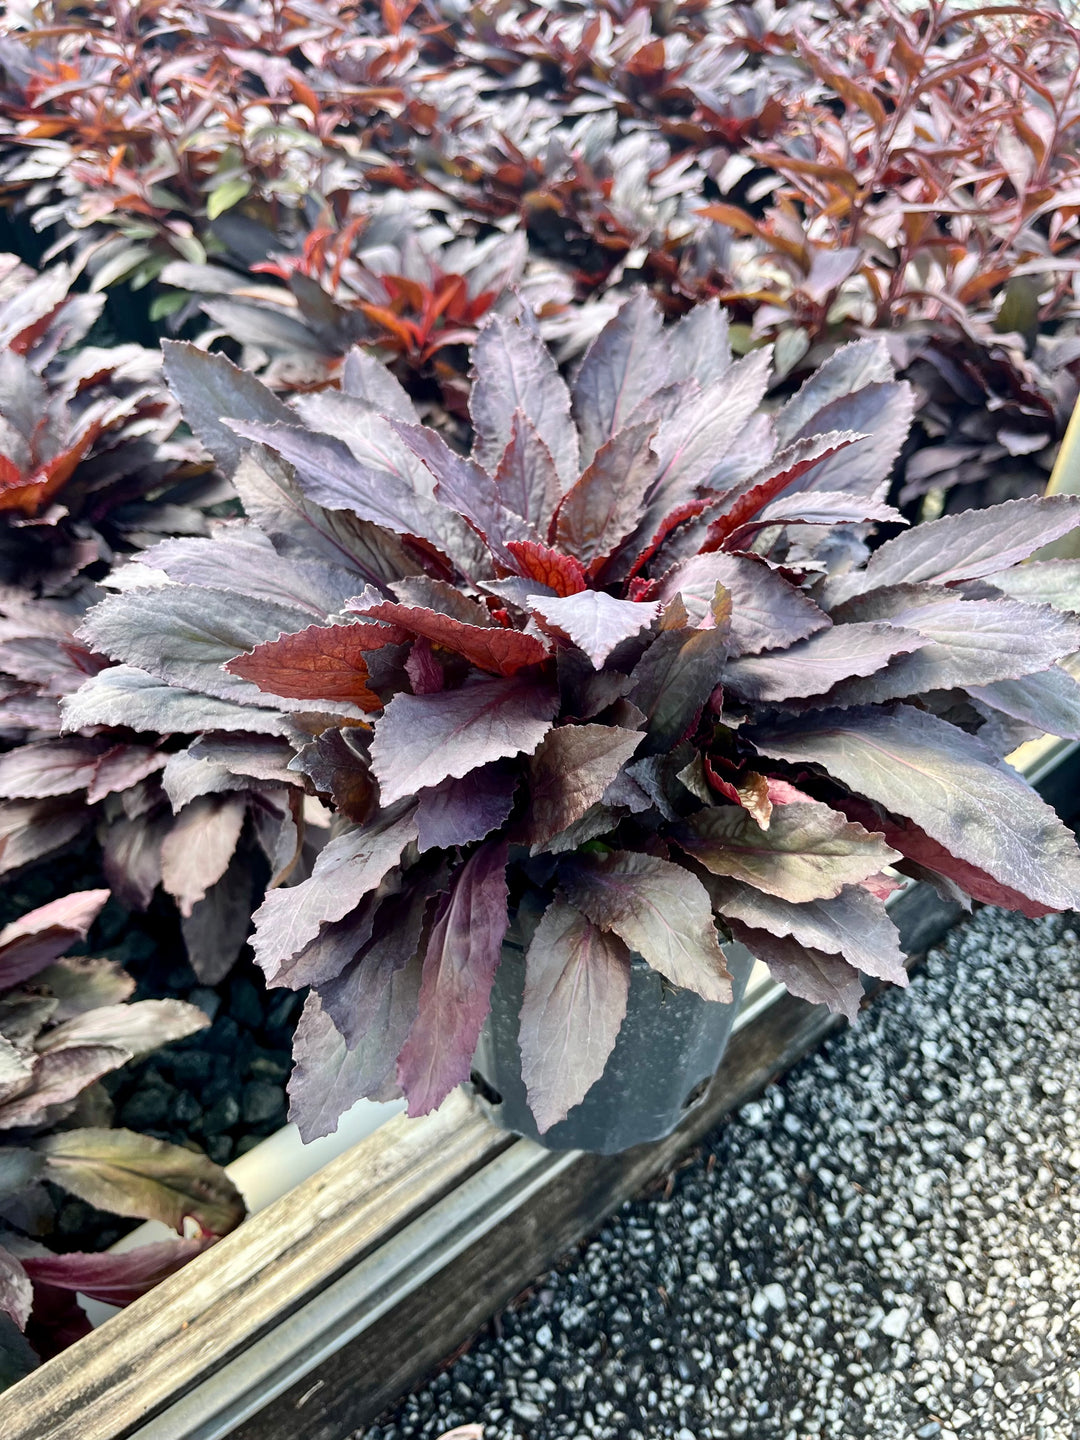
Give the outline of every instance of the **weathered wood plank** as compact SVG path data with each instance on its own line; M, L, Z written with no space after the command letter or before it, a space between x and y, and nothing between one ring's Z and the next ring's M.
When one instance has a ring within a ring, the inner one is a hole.
M0 1434L7 1440L112 1440L140 1424L296 1308L317 1287L349 1267L513 1141L481 1117L461 1093L422 1122L398 1117L255 1217L168 1280L0 1396Z

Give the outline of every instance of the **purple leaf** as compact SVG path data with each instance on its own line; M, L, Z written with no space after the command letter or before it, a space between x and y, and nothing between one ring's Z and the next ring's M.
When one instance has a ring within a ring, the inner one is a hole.
M1080 683L1058 665L1045 671L983 686L968 686L967 690L972 699L1047 733L1061 738L1080 739Z
M342 1115L370 1091L370 1077L365 1053L362 1049L349 1050L344 1039L323 1007L318 991L312 991L308 996L294 1036L293 1048L294 1066L288 1085L290 1121L296 1124L305 1144L336 1131ZM391 1098L387 1094L376 1098Z
M132 1250L119 1253L100 1253L67 1252L63 1254L31 1255L22 1260L25 1272L34 1283L80 1293L106 1304L123 1306L142 1295L178 1270L215 1242L217 1236L207 1235L200 1238L171 1240L139 1246Z
M728 317L715 298L693 306L666 334L671 358L669 377L672 381L694 380L704 389L720 379L732 363Z
M109 897L109 890L99 889L74 892L26 913L0 930L0 988L7 989L36 974L54 961L76 942L84 938Z
M101 1005L56 1025L37 1039L36 1048L41 1054L75 1046L96 1045L112 1046L128 1051L133 1058L147 1054L160 1046L196 1033L210 1025L207 1016L193 1005L178 1000L165 999Z
M692 623L699 624L707 615L718 583L723 585L732 595L731 650L733 655L755 654L763 650L787 646L831 625L830 617L809 598L758 559L715 552L694 557L676 565L662 579L657 594L662 602L669 603L681 593Z
M417 696L400 693L391 700L376 726L371 751L373 769L379 782L384 806L452 777L460 778L489 761L524 753L532 753L550 727L558 704L557 692L533 681L512 678L474 681L457 690Z
M1032 604L1045 604L1059 610L1075 612L1080 610L1080 562L1073 560L1032 560L1009 569L993 572L985 577L986 582L1012 598Z
M325 730L311 743L303 747L289 764L290 769L308 777L317 792L330 797L337 812L355 823L363 823L370 818L376 800L376 786L371 773L368 752L368 732L357 727Z
M224 672L223 665L234 657L282 634L302 630L310 620L308 612L239 595L222 589L206 589L190 586L169 586L159 590L112 595L90 611L76 635L87 644L113 659L136 665L172 685L185 686L215 697L259 706L264 698L255 685ZM297 709L296 703L287 703L280 708Z
M840 955L861 972L902 987L909 984L898 932L881 901L860 884L845 886L836 897L795 903L735 882L725 882L714 891L713 898L725 919L735 919L745 925L781 937L791 937L807 948Z
M916 650L931 643L919 634L885 624L864 623L842 625L823 630L782 650L728 662L722 682L743 700L763 702L778 701L800 696L821 695L841 680L854 676L864 676L882 668L895 655Z
M602 591L586 590L574 595L549 599L539 595L530 595L527 600L530 608L587 654L595 669L600 670L608 656L624 641L638 634L658 617L660 610L659 602L619 600Z
M537 332L523 315L506 316L495 313L480 329L473 351L474 380L469 403L475 433L474 457L484 469L493 474L511 439L515 411L527 416L551 454L563 486L572 482L579 473L578 435L570 417L570 397L553 358Z
M644 714L654 748L670 747L682 738L721 679L729 648L731 608L731 596L718 584L710 611L714 624L709 628L666 628L652 643L633 671L633 686L628 697Z
M600 448L585 471L565 494L554 517L552 541L560 549L579 560L590 574L598 573L605 558L614 553L624 539L633 532L644 512L645 498L656 470L656 457L650 445L656 424L648 421L624 428Z
M452 509L416 489L404 468L391 468L393 460L378 466L358 460L347 446L336 438L289 425L235 424L237 433L266 445L295 467L298 483L306 496L322 506L350 511L360 518L403 536L419 536L463 568L468 575L488 573L489 564L475 534L463 518Z
M825 1004L833 1013L842 1014L853 1024L857 1018L864 991L858 971L840 956L810 949L789 937L778 937L766 931L755 930L732 919L729 925L733 936L766 965L774 979L794 995L815 1004Z
M582 440L582 464L587 464L627 423L635 407L666 384L668 360L662 317L653 297L642 288L629 298L591 344L573 383L573 408Z
M279 735L285 728L285 720L279 711L212 698L168 683L132 666L117 664L86 681L76 693L65 698L62 703L65 730L72 730L94 725L118 725L165 735L203 730L242 730Z
M464 777L447 779L437 786L420 792L417 798L418 849L422 853L430 849L463 846L482 839L505 823L513 806L518 779L515 771L496 762L476 769Z
M1080 621L1075 617L1009 600L966 600L953 597L948 591L902 586L855 599L846 606L859 620L884 621L923 636L929 642L916 652L902 656L872 676L843 683L829 696L831 702L844 706L873 704L939 689L963 688L1018 678L1043 669L1080 648ZM838 626L840 634L850 627Z
M190 916L194 906L224 874L239 842L247 807L245 795L203 795L182 809L162 842L161 853L162 868L161 879L166 892L175 898L182 915Z
M560 872L567 899L601 929L613 932L675 986L690 989L707 1000L731 1002L731 977L718 941L709 896L700 881L682 866L649 854L614 850L603 855L578 855Z
M860 883L900 857L882 839L825 805L813 801L774 806L768 829L764 831L750 813L736 806L713 806L694 813L674 832L678 844L712 873L738 880L771 894L799 904L836 896L845 885Z
M6 1313L21 1331L25 1329L33 1305L33 1296L31 1282L22 1263L4 1247L0 1246L0 1313Z
M879 547L870 558L865 570L828 582L829 604L884 587L931 582L940 586L996 574L1027 558L1032 552L1075 529L1080 522L1080 496L1061 495L1018 499L977 511L969 511L922 524Z
M242 1198L224 1171L202 1154L123 1129L85 1128L49 1134L35 1143L35 1149L45 1157L45 1177L86 1202L121 1216L157 1220L182 1233L185 1219L194 1219L204 1233L223 1236L241 1222L246 1212Z
M527 952L519 1041L528 1103L542 1135L579 1103L603 1073L626 1013L631 971L629 950L621 940L596 926L572 906L556 901L547 908Z
M827 711L803 717L796 727L756 731L752 741L762 753L797 764L818 764L854 791L915 822L950 853L984 871L1008 887L1057 911L1080 905L1080 854L1068 829L1026 783L976 739L932 715L907 705L883 710Z
M298 885L272 890L254 916L255 932L252 943L256 958L271 985L276 983L287 962L315 938L322 924L340 920L353 911L364 897L376 888L400 859L405 847L417 837L417 824L413 808L403 814L383 811L368 825L357 827L331 839L319 854L310 878Z
M107 747L106 741L77 737L64 741L52 739L18 746L0 757L0 798L42 798L72 793L86 788L93 780L96 768Z
M245 448L234 431L224 423L226 418L260 421L264 423L293 422L296 418L284 403L249 372L234 365L222 355L208 353L187 342L165 340L162 345L164 373L171 389L180 402L184 417L192 431L226 474L234 473Z
M132 1057L129 1051L115 1046L95 1045L74 1047L34 1057L32 1074L24 1093L12 1095L0 1102L0 1130L36 1125L53 1118L50 1113L53 1107L66 1105L75 1100L83 1090L106 1074L126 1063Z
M601 724L564 725L548 732L529 763L529 809L524 828L524 841L536 847L541 846L578 820L595 804L599 802L644 738L640 733Z
M795 483L800 491L845 491L861 494L873 494L881 483L887 480L909 431L914 410L915 393L907 382L886 382L867 385L852 393L835 398L821 408L792 438L792 444L831 431L850 431L862 433L865 438L814 466Z
M499 462L494 478L501 504L515 514L521 516L540 533L545 533L561 496L559 476L550 452L529 420L521 411L516 411L512 420L510 440Z
M508 848L505 840L481 845L458 874L429 938L424 960L418 1015L398 1059L398 1080L407 1097L410 1116L428 1113L438 1107L455 1086L468 1078L480 1031L490 1006L490 994L508 923L506 869Z
M828 426L817 423L817 417L823 409L835 401L867 386L887 383L895 378L887 344L882 337L850 342L836 349L804 383L795 396L782 407L777 418L779 444L788 445L800 434L819 433Z

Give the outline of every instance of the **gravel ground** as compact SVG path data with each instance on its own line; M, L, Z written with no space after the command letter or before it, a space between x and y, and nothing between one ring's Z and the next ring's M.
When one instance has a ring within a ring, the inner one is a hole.
M986 909L951 934L905 992L892 992L718 1132L667 1185L623 1207L590 1243L545 1278L464 1355L355 1440L430 1440L454 1424L482 1421L485 1440L654 1440L805 1440L1080 1440L1080 945L1074 916L1032 921Z

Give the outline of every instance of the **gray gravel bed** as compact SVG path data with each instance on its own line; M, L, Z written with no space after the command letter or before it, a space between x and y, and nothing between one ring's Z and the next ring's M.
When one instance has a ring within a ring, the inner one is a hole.
M1080 1440L1080 948L1075 915L1032 921L985 909L949 935L906 991L893 991L718 1131L671 1184L624 1206L587 1245L566 1260L453 1365L353 1440L430 1440L457 1423L483 1422L485 1440L805 1440Z

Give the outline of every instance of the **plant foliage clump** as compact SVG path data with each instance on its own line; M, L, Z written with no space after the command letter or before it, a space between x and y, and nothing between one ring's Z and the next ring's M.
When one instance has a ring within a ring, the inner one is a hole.
M161 1045L197 1032L209 1022L196 1007L176 1000L129 1001L135 982L112 960L64 955L73 944L84 939L110 893L106 889L73 892L19 918L0 931L0 1389L91 1329L77 1294L121 1305L137 1297L240 1222L245 1213L242 1199L224 1172L201 1153L109 1125L112 1106L98 1082L108 1073ZM55 1211L46 1183L120 1216L160 1220L182 1237L124 1253L54 1253L39 1241L51 1231Z
M740 940L793 992L853 1016L862 994L860 974L906 983L898 936L885 908L891 866L960 894L1042 915L1080 900L1080 855L1067 829L1001 758L1031 730L1079 734L1080 688L1066 665L1080 647L1075 566L1019 562L1080 524L1080 500L1032 498L923 525L869 549L872 528L903 524L886 500L890 469L911 423L912 397L879 340L839 348L778 411L764 409L771 351L734 358L725 314L712 302L669 327L646 292L636 293L605 326L567 386L527 311L489 318L472 348L472 452L465 456L423 425L392 374L358 351L346 361L343 392L300 397L291 408L222 360L176 345L166 363L191 427L234 475L249 519L205 543L203 584L174 582L107 598L86 617L82 642L120 663L91 679L65 704L69 725L90 725L135 702L160 729L176 707L212 731L224 700L294 746L290 769L337 810L336 830L304 881L271 890L256 916L255 953L271 984L311 989L296 1039L292 1110L306 1136L324 1133L355 1098L405 1092L413 1115L433 1109L468 1074L509 925L540 909L527 953L520 1039L528 1096L541 1130L562 1119L598 1079L624 1016L631 954L710 1001L731 998L723 943Z

